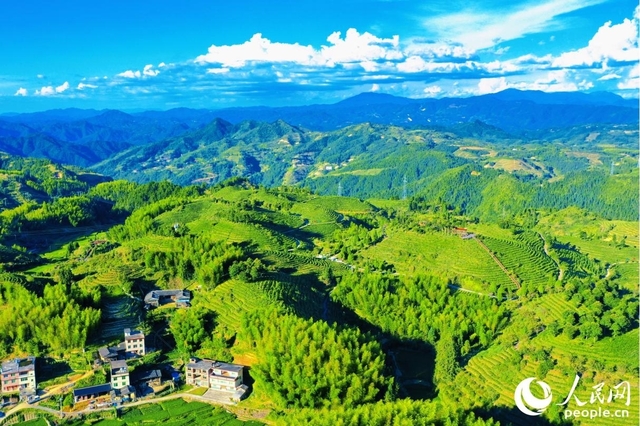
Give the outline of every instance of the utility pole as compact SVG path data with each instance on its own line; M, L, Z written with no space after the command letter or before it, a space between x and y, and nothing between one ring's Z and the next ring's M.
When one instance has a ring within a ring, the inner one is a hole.
M614 162L612 159L610 169L610 175L613 176L614 174Z
M340 181L338 184L338 190L337 195L340 197L342 197L343 193L342 183Z

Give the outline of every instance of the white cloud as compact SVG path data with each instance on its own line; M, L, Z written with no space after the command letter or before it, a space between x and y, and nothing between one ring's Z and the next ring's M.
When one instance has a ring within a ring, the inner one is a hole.
M46 77L42 74L38 74L37 77L38 79L42 79Z
M134 78L139 78L141 77L141 73L139 70L137 71L128 70L121 73L117 74L117 76L133 79Z
M441 39L445 40L449 39L475 51L491 47L504 41L516 39L529 34L538 33L562 27L555 17L601 2L605 0L548 0L543 2L531 2L521 8L498 13L494 10L488 11L473 9L469 8L463 11L429 18L424 21L425 28L434 33Z
M507 82L505 77L500 77L498 78L483 78L479 80L478 87L478 94L484 94L495 93L506 89L511 86Z
M614 73L609 73L611 74L607 74L597 79L599 81L606 81L616 79L620 79L621 77L621 76Z
M310 65L315 52L312 46L302 46L297 43L293 44L283 43L273 43L269 40L262 37L262 34L257 33L248 41L239 45L210 46L207 54L201 55L196 58L195 62L199 64L222 64L224 67L235 68L244 66L248 62L252 61L273 62L295 62Z
M65 82L61 85L56 87L55 90L56 93L62 93L68 89L70 87L68 82Z
M636 90L640 89L640 79L638 78L634 78L632 79L628 79L624 81L617 84L617 88L623 90Z
M21 87L15 92L14 96L27 96L28 94L27 89Z
M597 32L589 42L587 47L564 53L553 61L553 66L560 67L589 66L611 60L623 62L636 61L640 58L640 51L638 48L638 20L633 20L625 19L622 23L614 25L610 21L601 26Z
M428 86L423 89L423 93L428 97L435 97L441 94L442 94L443 90L440 86L436 85L431 85L433 86Z
M331 44L317 49L309 45L303 46L297 43L285 43L273 42L257 33L248 41L242 44L236 45L210 46L207 54L198 56L194 61L199 64L220 64L224 68L237 68L245 66L248 62L293 63L306 66L325 66L332 67L338 64L360 63L364 67L371 67L371 61L391 60L403 58L399 48L399 36L385 39L377 37L367 32L361 34L356 30L352 28L347 31L343 40L340 32L334 32L326 40Z
M621 90L636 90L640 89L640 64L636 64L629 72L627 78L617 84L617 88Z
M160 72L159 70L153 70L153 65L149 64L150 65L146 65L143 69L143 75L153 77L157 76Z
M54 88L52 87L54 86L45 86L40 89L35 91L35 95L42 96L48 96L53 95L56 93Z
M376 92L380 90L380 86L379 85L374 83L374 85L373 83L370 89L370 92Z
M38 96L50 96L62 93L69 89L70 86L68 82L65 82L59 86L55 87L51 86L43 86L41 89L35 90L34 94Z
M447 58L470 59L474 52L474 51L456 43L434 42L422 42L414 40L411 40L407 46L403 49L402 53L406 56L418 56L430 58ZM510 48L506 47L504 51L505 52Z
M85 88L94 89L98 87L97 85L90 84L86 84L81 82L81 83L78 84L77 89L80 90L84 90Z
M319 58L316 57L316 62L329 66L339 63L347 63L386 60L397 60L403 58L403 54L399 48L399 36L396 35L391 38L379 38L367 32L360 34L356 29L350 28L342 40L340 32L334 32L326 39L331 45L322 47L319 53Z
M584 79L577 81L571 70L553 70L535 77L535 73L531 75L519 77L519 81L514 81L515 77L507 78L503 77L493 78L486 78L480 79L477 89L477 94L486 94L499 92L509 88L513 88L521 90L536 90L548 92L571 92L581 90L588 90L594 87L593 83Z
M220 68L213 68L207 69L207 73L210 74L225 74L229 72L230 70L231 69L227 67L224 67Z

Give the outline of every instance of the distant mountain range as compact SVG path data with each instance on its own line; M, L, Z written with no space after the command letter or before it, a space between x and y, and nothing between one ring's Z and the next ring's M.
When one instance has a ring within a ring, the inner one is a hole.
M274 123L280 120L294 127L316 131L330 131L361 123L403 126L407 128L453 128L460 132L467 126L478 136L481 129L476 123L485 125L483 132L497 136L502 131L502 139L509 135L520 136L550 129L564 129L580 126L599 124L638 124L638 100L624 99L612 93L550 93L510 89L498 93L467 98L412 99L377 93L363 93L335 104L272 108L264 107L231 108L216 110L179 108L166 111L152 111L129 113L113 110L64 109L24 114L0 114L0 150L14 155L44 157L58 162L86 167L103 161L132 147L162 142L167 146L200 138L198 131L216 119L221 119L231 124L237 124L249 120Z

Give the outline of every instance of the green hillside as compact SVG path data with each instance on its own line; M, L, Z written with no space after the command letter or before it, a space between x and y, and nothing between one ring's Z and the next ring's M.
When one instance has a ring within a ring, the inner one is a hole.
M373 424L407 424L420 412L423 424L523 424L513 401L514 388L526 377L536 377L554 388L554 403L580 373L583 379L575 394L584 402L599 382L610 386L629 379L635 404L638 393L637 317L638 304L637 273L638 226L609 204L598 204L606 215L580 205L564 208L558 200L538 209L528 204L531 199L500 191L529 191L540 182L467 163L444 170L421 195L386 200L383 190L370 200L334 195L320 195L300 186L263 187L252 184L250 179L235 178L213 186L181 187L171 183L90 182L82 194L66 194L52 201L35 200L4 209L0 285L0 357L4 359L26 354L52 358L68 366L65 373L49 372L44 383L63 383L73 374L104 374L92 370L93 354L100 346L116 344L124 327L143 329L155 351L141 360L142 364L181 371L191 355L248 365L251 395L230 410L241 419L277 424L350 424L348 418L372 419ZM174 303L146 310L142 298L151 289L189 289L193 295L190 308L176 309ZM127 410L121 418L99 420L107 424L139 424L147 413L160 420L172 412L173 402ZM245 140L292 137L302 131L278 122L268 129L251 122L241 131ZM463 156L432 148L433 167L446 167L471 156L483 158L493 152L470 149ZM483 191L440 192L446 182L479 178ZM179 402L175 409L184 415L189 405L206 418L225 417L201 404ZM362 144L379 143L375 126L361 125ZM393 128L398 141L409 146L427 143ZM542 417L547 424L562 424L558 410L549 409ZM218 122L218 132L205 130L214 139L229 130ZM457 201L485 214L469 214ZM628 425L640 413L631 405ZM498 193L489 190L491 179L500 184ZM179 425L195 420L186 414ZM19 252L22 262L8 261Z

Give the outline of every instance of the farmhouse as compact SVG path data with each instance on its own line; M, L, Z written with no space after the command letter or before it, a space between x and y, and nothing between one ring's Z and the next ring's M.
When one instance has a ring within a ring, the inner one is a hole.
M21 359L19 358L2 363L0 370L1 374L1 385L2 393L10 393L27 390L35 391L37 385L35 371L35 356L29 356Z
M140 356L145 356L145 335L141 331L124 328L124 339L125 349L126 353L134 354Z
M94 399L107 395L112 391L111 384L107 383L108 384L103 384L86 387L82 388L74 389L73 394L74 400L74 404L85 400Z
M138 384L146 384L150 386L157 386L161 385L162 379L162 375L161 371L156 369L157 370L151 370L140 372L133 373L131 376L131 382Z
M130 381L128 367L125 361L122 360L118 361L112 361L110 365L111 387L115 389L123 388L130 385Z
M186 367L186 383L191 385L208 388L214 390L229 393L231 398L235 400L241 400L248 388L243 382L243 372L244 366L240 365L208 360L203 360L196 358L191 358Z
M125 354L125 346L124 342L115 347L102 347L98 349L98 353L100 358L103 362L109 362L120 359L124 358Z
M145 295L144 302L151 307L158 307L164 304L175 302L177 307L190 307L191 292L187 290L153 290Z

